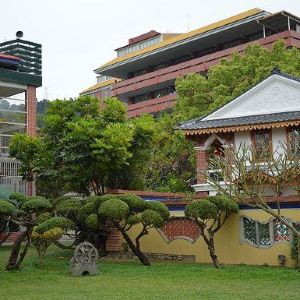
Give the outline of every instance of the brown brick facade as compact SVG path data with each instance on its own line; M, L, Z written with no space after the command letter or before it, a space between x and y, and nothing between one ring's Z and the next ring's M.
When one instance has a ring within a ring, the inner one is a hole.
M27 126L26 130L29 135L32 136L36 136L36 87L32 86L27 86L26 96L27 114L27 120L26 124Z
M26 132L31 136L36 136L37 128L36 130L37 125L36 120L36 106L37 102L36 97L36 87L34 86L27 86L26 97L26 107L27 111L26 128ZM36 192L35 189L35 182L27 182L27 195L30 196L34 196Z
M106 242L106 251L111 252L117 252L122 251L122 242L121 235L118 231L118 230L114 228L110 228L109 231L109 233Z
M6 242L13 242L23 233L20 231L16 232L11 232L9 236L6 240ZM5 239L6 233L0 233L0 242L1 242Z
M179 218L180 217L176 218L171 218L168 223L167 222L161 230L160 228L160 231L165 239L169 242L175 239L182 238L189 240L193 242L198 238L200 234L200 230L196 223L193 221L189 219L181 217Z
M204 174L202 172L206 170L207 168L207 152L203 149L196 149L196 154L197 172L197 184L206 183L206 179Z

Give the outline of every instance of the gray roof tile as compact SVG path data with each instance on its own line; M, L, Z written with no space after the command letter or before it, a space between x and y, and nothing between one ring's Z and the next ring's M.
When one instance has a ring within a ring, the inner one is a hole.
M204 118L197 118L189 121L185 123L178 127L178 129L185 130L205 129L214 128L233 126L235 126L269 123L287 121L300 120L300 111L293 111L291 112L285 112L269 114L259 115L246 116L233 118L215 119L211 120L201 120Z

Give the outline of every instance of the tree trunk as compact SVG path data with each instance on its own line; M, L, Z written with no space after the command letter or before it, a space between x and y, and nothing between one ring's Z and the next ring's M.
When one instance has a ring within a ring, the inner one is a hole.
M27 236L27 231L29 229L26 229L26 231L21 234L15 241L12 247L11 253L7 264L6 266L6 270L9 270L18 269L19 267L17 262L18 258L21 248L22 243L25 239Z
M208 245L208 249L210 253L210 254L214 267L220 269L218 268L222 268L221 267L216 254L215 253L214 245L210 245L209 247Z
M297 255L296 268L299 269L300 269L300 238L298 234L297 241L297 253L298 251Z
M209 237L207 237L204 231L204 229L202 229L202 235L208 247L208 248L214 267L220 269L218 268L222 268L221 267L216 254L215 252L214 237L214 233L210 230L208 230L208 233Z
M137 256L141 263L145 266L150 266L150 263L148 257L141 251L139 245L138 247L135 245L134 244L126 232L126 231L121 228L119 224L114 224L121 233L126 241L130 249L131 249L135 256Z

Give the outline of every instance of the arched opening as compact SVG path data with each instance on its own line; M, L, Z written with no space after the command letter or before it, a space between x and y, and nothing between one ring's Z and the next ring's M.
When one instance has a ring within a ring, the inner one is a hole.
M89 275L91 274L87 271L85 271L80 275L85 276Z
M221 173L217 166L214 163L214 159L217 157L223 157L225 156L224 145L217 137L210 145L207 149L207 155L209 171L209 176L214 182L219 181L217 182L224 181L224 177Z

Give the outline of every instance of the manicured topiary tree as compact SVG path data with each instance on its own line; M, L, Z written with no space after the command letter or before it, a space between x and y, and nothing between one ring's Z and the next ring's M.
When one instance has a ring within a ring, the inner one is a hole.
M31 239L32 237L32 243L37 252L39 257L40 265L43 265L45 255L47 250L52 243L56 241L62 236L64 232L61 228L57 227L48 230L43 233L38 233L34 227L32 234Z
M122 235L127 243L133 254L137 256L143 265L151 265L147 257L141 250L140 243L140 239L144 236L148 234L150 228L158 228L162 227L169 217L169 212L167 208L163 203L154 201L148 202L137 196L132 194L116 195L111 195L107 194L99 197L90 197L87 202L80 211L79 214L82 219L88 226L94 230L102 229L104 224L115 226ZM140 229L139 233L134 238L129 234L129 230L135 225L138 225Z
M8 262L6 266L6 270L18 269L27 253L28 250L31 243L31 238L34 226L37 226L37 229L44 226L45 231L56 227L60 227L64 228L70 226L70 221L64 218L54 219L53 217L51 221L51 214L47 215L47 217L41 218L46 212L50 212L52 209L52 205L47 199L38 196L32 197L27 197L18 193L13 193L9 198L9 200L0 200L0 219L4 221L8 221L19 226L21 226L25 229L14 242ZM23 249L21 247L23 242L26 242ZM44 233L41 229L39 233Z
M12 225L10 222L10 217L15 213L16 209L16 207L11 203L7 200L0 200L0 233L5 233L5 235L0 241L0 245L4 243L7 239L9 236L11 231Z
M98 250L100 254L104 254L105 250L105 245L106 237L108 232L106 224L97 224L97 226L89 226L89 222L86 222L86 218L92 213L96 213L97 211L94 202L100 197L96 196L90 196L83 200L82 199L67 197L61 197L52 201L53 209L57 217L58 216L64 217L70 220L74 223L74 229L72 233L67 233L70 237L74 239L73 243L69 245L65 245L59 242L60 241L55 241L54 244L64 249L68 248L72 248L76 245L84 241L87 241L93 244Z
M185 215L192 220L194 220L199 227L201 232L201 235L206 243L213 263L216 268L220 268L220 264L216 255L214 237L215 235L221 228L232 212L233 213L237 213L239 209L237 203L229 198L222 196L210 196L203 199L193 201L187 205L185 211Z

